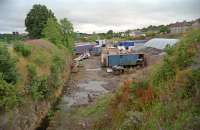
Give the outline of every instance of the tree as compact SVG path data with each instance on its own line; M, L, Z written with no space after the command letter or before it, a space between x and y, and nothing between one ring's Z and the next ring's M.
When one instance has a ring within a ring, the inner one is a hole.
M44 28L47 22L48 18L51 18L56 19L53 12L51 10L47 9L48 8L44 5L36 4L37 5L33 5L33 7L27 15L25 21L26 31L30 34L28 35L32 38L41 38L42 36L42 31Z
M113 30L110 30L106 33L109 34L113 34Z
M45 27L43 30L43 33L41 34L45 35L43 36L53 43L57 45L61 45L61 44L67 48L72 51L74 44L74 35L73 26L71 22L66 19L68 18L65 18L61 20L60 19L60 24L54 19L53 18L49 18Z
M131 30L126 30L128 31L125 31L126 36L129 36L131 32Z
M110 39L113 37L113 30L109 30L107 33L107 38Z
M17 70L16 67L16 61L13 59L11 57L9 53L7 48L3 45L0 45L0 73L2 74L3 80L4 80L8 83L16 84L15 83L17 82L18 76Z
M45 27L43 30L43 33L41 34L45 35L43 36L53 43L57 45L62 44L63 39L62 34L61 28L60 26L55 19L51 18L49 18Z
M92 35L88 37L88 41L91 42L95 42L98 38L98 36L94 31Z
M168 27L163 25L161 25L160 28L159 32L162 33L169 33L170 31Z
M63 35L63 40L64 46L71 50L73 49L74 43L74 31L73 24L66 18L62 19L60 21L61 30Z

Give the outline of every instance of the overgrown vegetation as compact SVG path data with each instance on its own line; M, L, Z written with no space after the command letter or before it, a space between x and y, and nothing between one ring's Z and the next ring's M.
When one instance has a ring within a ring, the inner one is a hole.
M0 48L0 94L1 92L0 101L0 109L3 111L12 109L22 101L27 100L31 99L26 97L29 95L32 100L37 102L49 99L54 96L57 89L62 86L65 80L62 74L68 71L67 68L69 63L67 62L69 58L70 53L68 53L66 47L58 47L53 44L48 42L44 40L37 40L37 45L30 43L23 42L18 42L12 46L8 45L1 45Z
M151 129L149 130L164 129L169 130L173 129L180 130L198 130L200 127L200 101L199 103L200 95L200 61L199 63L200 55L200 31L196 30L186 36L175 46L166 48L167 55L165 55L163 61L158 65L154 66L149 74L147 78L134 81L126 81L120 90L116 92L109 102L109 104L106 108L106 116L96 116L100 119L94 123L94 130L144 130Z
M57 23L57 21L52 12L44 6L40 5L34 5L32 10L28 14L25 22L27 29L29 33L29 38L44 38L42 39L27 40L23 41L17 37L12 37L4 35L0 35L0 111L3 122L3 127L12 129L16 127L20 128L19 123L15 124L18 119L22 120L21 123L37 119L43 118L46 110L49 109L51 104L55 102L60 95L63 86L69 75L70 69L70 61L72 53L73 47L73 26L67 19L63 19L61 23ZM27 114L33 115L30 119L26 118ZM46 104L47 103L49 104L41 109L40 108ZM23 114L16 112L23 111ZM19 35L16 31L14 35ZM33 121L34 125L37 121Z
M16 89L14 85L15 85L18 79L18 74L16 68L16 61L12 58L11 57L6 46L2 45L0 45L0 110L3 111L4 111L15 106L17 102L17 94Z
M66 62L66 55L71 53L66 52L71 52L72 53L74 42L73 26L70 21L67 20L67 18L61 19L59 23L51 10L47 9L47 7L42 5L34 5L33 7L27 15L25 22L27 30L31 38L44 38L52 43L57 46L51 45L54 48L49 50L46 48L50 48L50 46L42 45L48 52L44 53L45 50L41 48L39 49L35 47L33 49L28 48L28 46L23 44L15 44L15 50L21 53L25 57L29 56L32 50L34 51L34 55L30 57L31 61L27 66L28 75L28 79L26 85L28 88L28 92L31 96L36 101L45 99L51 96L55 89L62 85L63 81L61 78L61 74L65 68L67 63ZM42 75L39 71L43 71L42 68L46 71Z
M33 64L29 64L27 65L28 75L28 90L32 97L35 101L47 98L49 94L48 81L48 77L46 76L39 76L37 75L36 66Z
M60 26L55 19L49 18L45 27L43 31L43 34L45 37L46 38L53 43L57 45L61 45L62 43L62 36L60 28Z
M1 72L0 75L0 111L2 112L14 107L17 103L17 94L15 86L7 82L3 79L3 76Z
M52 18L49 18L45 27L43 31L43 33L44 37L53 43L58 46L63 46L67 48L71 53L73 52L74 42L74 37L73 26L70 21L69 21L65 18L60 20L60 23L56 22L58 21Z
M51 97L56 89L60 87L62 85L63 81L61 74L66 67L67 62L66 61L66 52L65 54L66 49L63 48L63 49L56 50L58 49L52 50L53 52L50 57L46 57L48 60L49 61L43 64L38 64L38 59L37 61L33 60L33 63L29 63L27 66L27 70L28 72L26 85L28 89L28 93L30 93L31 97L36 101L47 99ZM47 65L48 67L48 73L45 73L41 74L41 72L39 72L40 67L45 66ZM43 52L41 55L47 54ZM57 48L56 46L53 47Z
M22 56L27 57L31 54L31 46L26 45L22 43L18 42L19 43L15 43L14 46L15 51L21 54Z
M52 64L50 70L51 68L51 71L50 80L51 78L50 82L53 88L58 88L56 87L60 86L61 82L60 82L61 80L59 75L64 68L65 60L64 61L63 57L56 55L54 55L52 60Z
M6 46L7 45L0 45L0 73L1 73L3 77L3 81L4 80L9 83L15 84L16 83L18 78L18 74L16 68L16 60L12 58L11 57Z

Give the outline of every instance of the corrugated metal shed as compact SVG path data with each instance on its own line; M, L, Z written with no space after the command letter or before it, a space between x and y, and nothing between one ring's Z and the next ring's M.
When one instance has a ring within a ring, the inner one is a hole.
M78 54L82 54L88 51L91 51L94 45L90 44L79 44L81 45L76 45L75 48L75 53Z
M180 39L171 39L159 38L155 38L150 40L143 45L146 47L150 47L162 50L168 45L172 45L171 46L176 44L179 40Z

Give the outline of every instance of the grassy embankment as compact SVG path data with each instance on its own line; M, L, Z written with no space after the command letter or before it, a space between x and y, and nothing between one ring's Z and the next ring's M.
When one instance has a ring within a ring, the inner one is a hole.
M22 106L28 102L33 101L33 102L48 101L54 101L58 95L58 91L65 82L69 72L70 54L65 47L59 46L59 47L47 41L43 40L31 40L26 42L20 41L15 43L11 45L6 45L0 44L0 51L1 62L0 76L1 74L0 83L0 90L1 94L0 99L0 106L1 112L5 111L9 111L15 108L15 107Z
M90 118L94 121L92 129L99 130L154 130L158 129L173 130L186 130L191 129L196 130L200 128L200 58L200 31L196 30L182 38L180 42L174 47L167 47L166 50L167 53L164 57L161 63L151 66L150 72L141 79L136 79L132 81L125 81L123 87L122 85L117 92L111 96L102 98L95 104L86 108L83 108L77 111L76 116L77 118L84 117Z

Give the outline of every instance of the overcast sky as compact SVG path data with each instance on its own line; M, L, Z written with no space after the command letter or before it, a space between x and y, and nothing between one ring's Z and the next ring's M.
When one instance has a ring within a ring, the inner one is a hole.
M25 29L24 24L24 20L28 12L32 7L33 4L44 4L53 11L58 19L66 17L72 22L76 31L89 33L96 32L107 32L107 30L111 29L115 31L123 31L129 29L134 29L144 27L151 25L168 24L172 22L187 20L193 20L200 17L200 0L0 0L0 32L10 32L15 31L24 32Z

